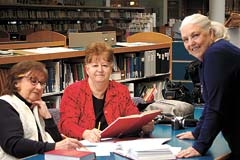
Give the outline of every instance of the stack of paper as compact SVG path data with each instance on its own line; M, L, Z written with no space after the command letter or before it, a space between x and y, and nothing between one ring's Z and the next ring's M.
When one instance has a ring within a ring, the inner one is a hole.
M117 150L114 152L125 157L127 157L136 160L160 160L162 159L167 160L176 159L175 153L182 149L178 147L176 148L175 146L174 148L168 145L163 145L163 143L171 139L167 138L149 138L147 139L140 139L128 141L121 141L116 143L119 145L119 146Z

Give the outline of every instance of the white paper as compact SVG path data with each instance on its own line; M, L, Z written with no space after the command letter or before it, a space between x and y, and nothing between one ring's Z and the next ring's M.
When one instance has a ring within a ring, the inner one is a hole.
M40 48L31 49L27 49L21 50L27 52L42 54L51 53L67 52L73 51L77 51L77 50L64 47L42 47Z

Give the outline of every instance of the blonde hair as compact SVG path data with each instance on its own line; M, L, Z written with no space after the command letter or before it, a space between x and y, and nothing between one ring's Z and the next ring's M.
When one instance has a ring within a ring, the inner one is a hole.
M206 30L213 30L214 34L215 41L222 39L229 40L230 37L227 29L222 23L214 21L211 21L208 17L198 13L194 14L193 14L184 18L179 29L181 31L183 27L189 24L195 24L199 26L203 29Z
M199 26L204 29L208 30L211 26L211 21L208 19L209 18L203 15L198 13L197 14L193 14L184 18L179 29L181 31L183 27L189 24L195 24Z
M114 52L112 47L106 43L104 42L94 42L90 44L86 47L85 54L85 64L91 63L93 61L93 57L95 56L99 58L100 57L101 57L108 62L113 63L114 58L113 54Z
M227 28L221 23L216 21L211 21L211 27L214 32L214 35L216 39L215 41L220 40L218 39L222 39L229 40L230 38Z

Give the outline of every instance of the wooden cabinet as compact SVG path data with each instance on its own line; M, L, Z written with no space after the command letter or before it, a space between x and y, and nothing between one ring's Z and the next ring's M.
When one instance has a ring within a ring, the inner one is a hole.
M11 39L24 39L27 34L35 31L42 30L46 30L55 31L60 33L65 34L69 31L86 32L93 31L102 25L105 20L110 19L114 20L116 22L115 26L121 29L126 29L131 21L133 17L136 13L141 13L146 10L142 7L96 7L92 6L90 7L86 6L54 5L46 5L40 4L36 5L32 4L0 4L0 19L1 23L0 26L0 30L6 31L11 33Z

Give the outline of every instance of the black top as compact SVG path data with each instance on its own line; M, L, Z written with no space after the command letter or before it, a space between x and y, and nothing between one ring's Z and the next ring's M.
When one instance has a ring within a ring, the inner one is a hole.
M36 154L42 154L47 151L52 150L55 148L55 143L46 143L42 142L40 134L38 136L40 137L40 141L36 141L24 138L24 133L21 121L18 113L10 104L3 100L0 100L0 124L1 128L0 133L0 144L3 150L7 153L18 158L21 158L29 156ZM54 121L53 118L49 118L51 119L45 119L45 129L51 136L56 142L62 140L62 138ZM29 103L20 96L21 95L15 94L19 98L29 106L33 105Z
M99 123L101 124L100 126L100 130L101 130L105 129L108 125L105 118L104 113L103 107L104 109L105 95L103 99L99 99L94 96L92 96L93 98L93 103L94 109L96 120L95 124L95 128L98 128Z
M229 146L235 159L240 159L240 145L239 141L240 129L240 124L238 119L240 111L240 107L239 103L240 97L239 90L240 92L240 48L237 47L225 40L219 40L211 45L206 51L204 55L204 59L201 65L199 71L200 75L201 87L205 104L204 108L203 113L197 126L193 132L193 134L196 139L193 146L196 150L202 154L206 153L212 144L215 138L218 134L221 131Z

